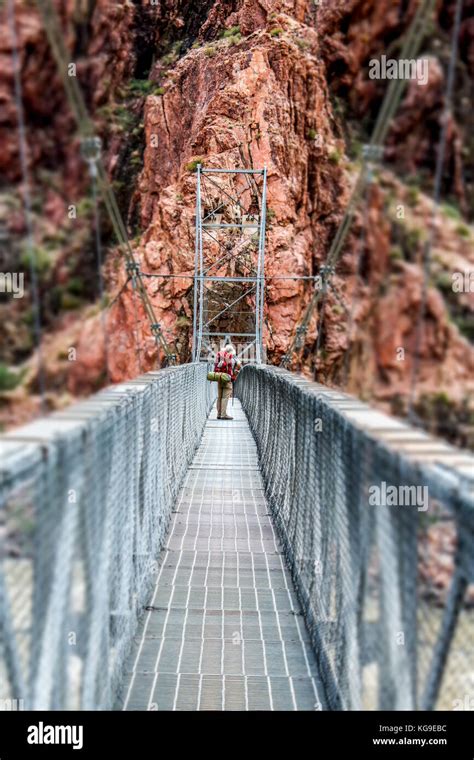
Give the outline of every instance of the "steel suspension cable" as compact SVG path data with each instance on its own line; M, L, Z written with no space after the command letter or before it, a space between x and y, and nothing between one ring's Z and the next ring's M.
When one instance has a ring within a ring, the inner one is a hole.
M422 333L427 303L427 294L431 264L431 254L435 233L436 219L439 206L446 150L448 125L452 106L456 66L458 55L458 48L463 6L463 0L456 1L450 56L442 120L442 126L437 154L433 198L433 207L429 227L428 234L423 253L423 278L421 299L416 322L414 356L412 368L410 395L408 407L408 417L415 422L414 408L416 389L420 368L420 354Z
M391 121L398 107L408 81L404 78L391 80L368 146L367 156L363 158L361 169L346 207L345 213L330 247L324 267L326 276L330 278L339 259L352 223L356 208L367 182L368 170L367 163L381 151L381 146L389 130ZM400 55L405 59L415 59L422 43L423 30L427 17L434 7L436 0L422 0L414 19L408 30L402 50ZM302 335L306 333L312 314L326 291L324 287L315 291L306 308L302 319L296 331L288 350L281 363L285 367L290 363L293 353L299 349Z
M66 48L56 12L50 0L37 0L51 48L59 70L72 112L74 116L82 139L90 139L95 137L95 126L87 110L82 93L75 76L69 76L68 72L69 60L69 54ZM125 257L127 264L136 265L135 257L129 241L128 234L113 190L100 157L97 161L97 179L119 246ZM169 363L174 363L175 355L165 339L158 321L138 267L136 273L136 289L143 303L145 313L150 323L151 331L157 345L161 346Z
M386 98L383 103L377 121L370 143L372 145L382 145L385 141L389 129L391 125L391 121L398 107L401 97L406 86L406 79L401 78L392 80ZM422 40L424 26L429 15L433 10L436 4L431 0L422 0L418 8L414 18L406 34L400 54L400 59L406 60L415 58L419 50Z
M100 213L97 182L97 159L100 149L100 139L94 138L93 144L88 145L85 143L84 157L88 164L91 181L91 190L93 206L94 234L96 253L96 260L98 284L98 294L100 306L100 311L101 325L104 343L104 359L107 382L110 382L109 353L109 337L107 327L107 317L105 307L105 291L102 267L103 263L101 235Z

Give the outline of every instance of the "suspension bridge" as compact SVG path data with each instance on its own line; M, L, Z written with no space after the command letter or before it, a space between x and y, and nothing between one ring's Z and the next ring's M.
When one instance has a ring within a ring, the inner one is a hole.
M266 169L197 167L193 356L189 363L176 366L176 354L163 335L100 157L100 147L76 82L64 82L80 130L93 188L101 192L124 256L132 287L141 301L165 366L126 382L108 387L84 401L0 436L0 700L11 709L217 710L269 710L450 709L474 689L474 664L471 645L473 613L468 604L468 585L474 581L474 458L403 421L387 416L347 394L264 362L265 224ZM287 366L302 347L312 311L326 294L355 209L404 87L392 84L353 196L322 271L323 288L314 294L283 363ZM224 338L239 339L239 354L244 366L236 381L233 421L216 420L215 385L206 379L215 344ZM448 583L440 590L427 571L436 567L437 556L428 555L433 526L441 527L453 546ZM67 71L68 58L51 4L41 0L47 32L61 72ZM419 30L431 3L422 2L405 43L406 58L419 46ZM207 180L215 188L204 193Z
M1 499L0 611L2 616L1 699L23 700L24 707L48 709L378 709L447 706L470 691L473 674L471 638L473 613L463 603L467 584L473 580L473 458L342 393L312 383L283 369L251 365L244 367L237 382L234 421L218 421L205 363L194 363L149 373L128 383L110 387L87 400L0 437ZM420 572L420 555L430 523L438 521L454 536L456 548L450 589L442 604L432 600ZM370 488L384 483L415 495L417 486L428 488L429 502L370 501Z

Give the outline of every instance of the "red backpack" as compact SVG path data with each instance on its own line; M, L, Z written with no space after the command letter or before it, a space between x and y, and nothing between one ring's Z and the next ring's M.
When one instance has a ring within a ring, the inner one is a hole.
M219 351L216 356L216 360L214 368L214 372L222 372L228 374L234 380L233 367L233 355L224 351Z

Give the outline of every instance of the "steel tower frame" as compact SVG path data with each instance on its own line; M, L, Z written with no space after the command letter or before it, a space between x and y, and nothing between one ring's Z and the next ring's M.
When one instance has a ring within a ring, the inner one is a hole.
M264 356L263 335L265 279L265 241L267 169L242 169L206 168L198 163L197 170L195 240L194 302L193 315L193 361L208 361L223 342L229 341L238 343L237 355L243 363L262 363ZM247 306L250 311L236 312L235 307ZM242 317L247 317L243 322L246 327L242 329ZM247 199L249 209L244 205Z

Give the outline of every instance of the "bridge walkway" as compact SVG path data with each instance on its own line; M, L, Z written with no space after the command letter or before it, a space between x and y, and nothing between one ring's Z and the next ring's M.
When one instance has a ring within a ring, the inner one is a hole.
M217 421L215 405L208 419L200 445L186 475L173 516L169 537L156 572L156 585L133 644L118 710L319 710L318 682L314 655L310 647L304 621L267 507L255 443L239 400L230 409L234 421Z

